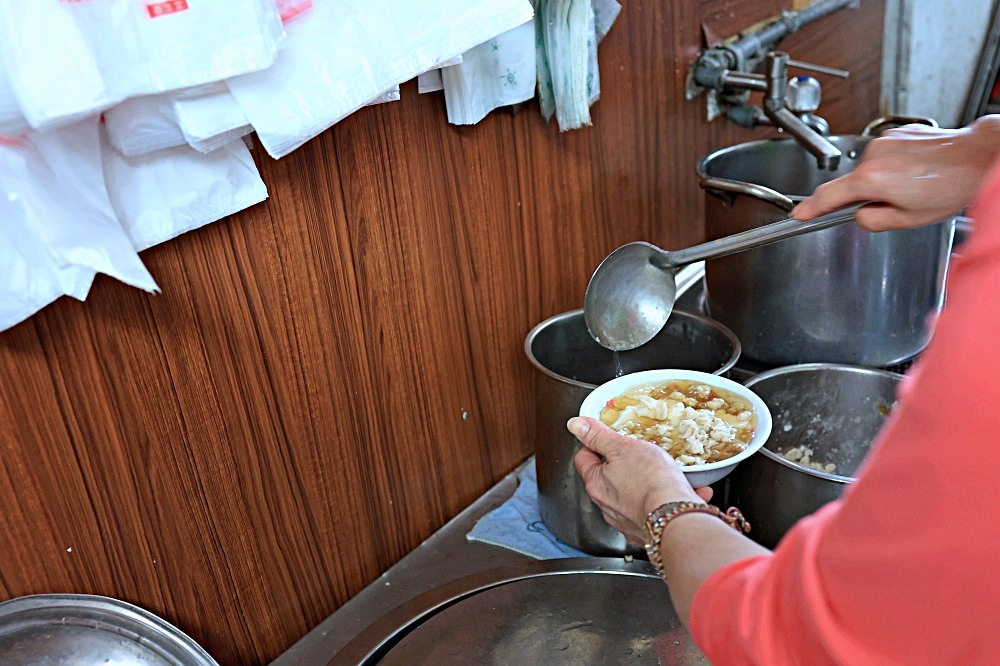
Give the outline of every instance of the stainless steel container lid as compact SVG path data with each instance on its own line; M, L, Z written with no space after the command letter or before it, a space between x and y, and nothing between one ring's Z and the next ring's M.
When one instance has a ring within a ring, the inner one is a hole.
M19 597L0 604L0 663L9 666L54 666L68 664L76 666L104 665L133 666L218 666L217 662L191 638L172 625L149 612L123 601L101 596L65 594L42 594Z

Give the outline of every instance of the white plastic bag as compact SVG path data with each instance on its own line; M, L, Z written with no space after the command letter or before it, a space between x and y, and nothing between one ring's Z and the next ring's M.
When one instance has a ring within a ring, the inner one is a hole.
M439 91L443 91L443 81L441 73L441 69L463 63L463 57L460 55L442 62L439 67L429 70L418 75L418 93L421 94Z
M20 107L32 127L43 128L64 124L99 112L127 98L197 86L268 67L274 62L283 33L275 4L268 0L218 0L214 1L176 0L112 0L63 2L59 0L0 0L0 45L10 82Z
M98 119L95 117L70 126L46 132L30 132L16 139L0 141L0 201L5 202L0 212L2 256L10 261L11 270L0 272L0 327L13 325L61 294L67 294L83 300L95 273L100 272L147 291L157 291L157 285L142 263L112 210L102 172Z
M10 83L2 57L0 57L0 136L6 136L10 137L20 135L28 130L29 126L21 111Z
M370 99L365 105L376 105L400 100L400 89L399 85L396 85L384 91L371 100Z
M314 0L312 10L286 25L287 43L272 68L227 80L227 84L270 156L282 157L353 112L383 92L426 71L484 41L530 20L533 11L528 0L429 0L417 4L409 0Z
M595 47L600 43L610 30L621 11L621 5L615 0L592 0L592 5L595 16Z
M216 221L266 199L267 191L247 147L242 140L238 139L210 153L203 154L185 145L132 157L122 156L105 141L104 148L104 174L112 206L136 250L140 251L212 222Z
M186 138L179 125L174 109L173 98L169 95L150 95L128 99L107 110L104 115L107 136L114 147L122 154L128 156L135 156L162 149L186 144Z
M620 13L621 5L615 0L592 0L593 14L588 29L592 37L588 42L588 96L589 104L593 105L600 97L600 81L597 50L599 44L608 32Z
M59 266L55 258L31 227L21 199L0 196L0 263L3 269L0 273L0 331L5 330L28 318L36 312L63 295L69 295L80 300L85 298L96 274L94 270L79 266Z
M436 68L418 75L418 93L421 94L440 91L444 88L441 68Z
M112 276L127 284L149 291L158 291L157 285L142 263L112 210L103 178L98 122L96 117L67 127L45 132L31 132L21 137L18 146L7 146L1 181L8 197L21 198L28 222L33 230L51 251L59 266L81 266Z
M533 97L537 78L536 65L535 27L531 20L522 25L486 41L463 54L463 63L441 69L442 79L446 102L448 121L454 124L476 124L494 109L523 102Z
M201 152L210 152L231 142L251 132L252 128L246 117L225 85L221 83L204 90L195 95L177 94L173 96L173 110L180 129L187 144Z

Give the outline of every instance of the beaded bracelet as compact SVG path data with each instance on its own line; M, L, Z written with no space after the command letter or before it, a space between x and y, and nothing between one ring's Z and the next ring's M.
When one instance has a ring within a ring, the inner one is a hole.
M750 529L750 525L745 519L739 510L734 507L725 512L714 506L708 504L688 501L666 503L648 514L645 524L645 529L648 540L645 549L651 562L661 577L665 576L660 548L660 544L662 533L667 524L676 517L685 513L696 512L707 513L718 517L739 532L748 533Z

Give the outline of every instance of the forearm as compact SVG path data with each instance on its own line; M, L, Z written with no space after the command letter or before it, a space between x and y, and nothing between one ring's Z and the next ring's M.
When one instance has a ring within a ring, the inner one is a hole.
M749 557L771 553L771 552L737 532L718 518L704 513L689 513L677 517L664 528L661 538L660 547L666 579L675 609L684 626L688 626L691 604L697 590L705 580L725 565Z

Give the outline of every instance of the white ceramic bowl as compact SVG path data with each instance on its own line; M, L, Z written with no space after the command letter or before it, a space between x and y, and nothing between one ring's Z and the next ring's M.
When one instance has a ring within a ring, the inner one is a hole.
M721 461L706 464L681 466L682 471L693 487L707 486L727 476L739 462L748 458L761 448L770 435L772 420L768 407L753 391L734 381L708 373L688 370L658 369L627 374L609 381L597 387L584 400L580 409L580 415L600 419L601 412L608 401L636 387L659 384L674 380L695 381L728 391L745 399L752 405L756 418L756 426L752 440L741 453Z

